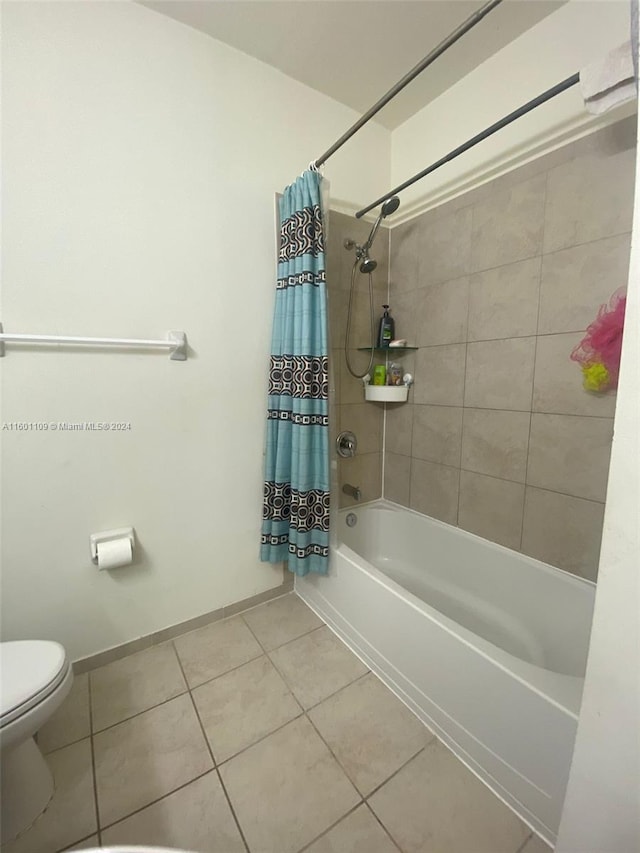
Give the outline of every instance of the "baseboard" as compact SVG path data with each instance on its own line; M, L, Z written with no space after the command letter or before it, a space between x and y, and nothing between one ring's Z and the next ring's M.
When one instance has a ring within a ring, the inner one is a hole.
M165 642L181 635L237 614L293 591L294 585L294 577L290 573L279 586L229 605L168 627L80 659L73 663L74 674L80 674L94 669L155 645Z

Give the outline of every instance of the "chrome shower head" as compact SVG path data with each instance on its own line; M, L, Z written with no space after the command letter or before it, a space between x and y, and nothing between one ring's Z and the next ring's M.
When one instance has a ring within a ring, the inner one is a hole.
M369 237L363 247L365 253L368 253L369 248L371 248L382 220L382 219L395 212L400 205L400 201L397 196L393 196L385 201L382 206L380 213L370 233Z
M400 200L398 196L393 196L385 201L382 206L381 213L382 217L385 217L395 212L398 208L400 204Z
M378 262L368 257L368 252L364 257L361 263L359 268L360 272L366 274L371 273L375 270Z

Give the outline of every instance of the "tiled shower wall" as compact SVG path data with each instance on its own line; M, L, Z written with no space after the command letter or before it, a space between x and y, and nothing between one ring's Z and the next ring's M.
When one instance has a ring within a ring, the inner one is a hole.
M387 405L383 495L394 501L590 579L596 578L616 394L597 395L583 391L579 367L568 356L601 306L615 290L626 285L629 261L635 154L635 118L611 126L393 229L390 242L390 302L396 322L396 335L419 345L415 358L415 384L407 404ZM341 424L375 425L365 451L373 457L380 452L379 417L368 404L357 404L349 382L341 389Z
M344 346L350 285L355 253L344 248L344 239L350 238L361 244L367 239L372 224L331 210L330 215L326 257L332 355L331 364L334 379L335 399L331 408L333 437L342 430L351 430L358 438L358 450L355 458L338 460L338 476L340 491L340 507L357 503L341 491L342 485L348 483L360 488L363 502L379 498L382 492L382 457L384 405L364 401L362 381L354 379L347 370L344 353ZM368 365L369 353L358 352L357 347L370 345L368 277L357 272L350 338L350 355L353 366L357 373L363 373ZM374 320L376 325L382 312L382 305L388 302L389 232L387 228L380 228L370 254L379 264L373 275ZM332 459L336 458L332 447Z

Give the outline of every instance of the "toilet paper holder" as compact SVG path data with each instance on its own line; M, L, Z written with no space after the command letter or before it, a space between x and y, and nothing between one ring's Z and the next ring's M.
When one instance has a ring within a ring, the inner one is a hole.
M90 536L91 559L94 564L98 565L98 545L102 543L116 540L124 538L128 538L130 542L133 553L135 542L135 536L133 527L126 527L128 528L115 529L92 534Z

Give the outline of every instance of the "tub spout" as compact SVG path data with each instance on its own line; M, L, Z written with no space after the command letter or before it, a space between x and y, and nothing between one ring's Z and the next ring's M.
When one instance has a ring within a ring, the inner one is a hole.
M344 484L342 488L342 492L352 497L357 501L361 501L361 491L359 487L354 486L350 484Z

